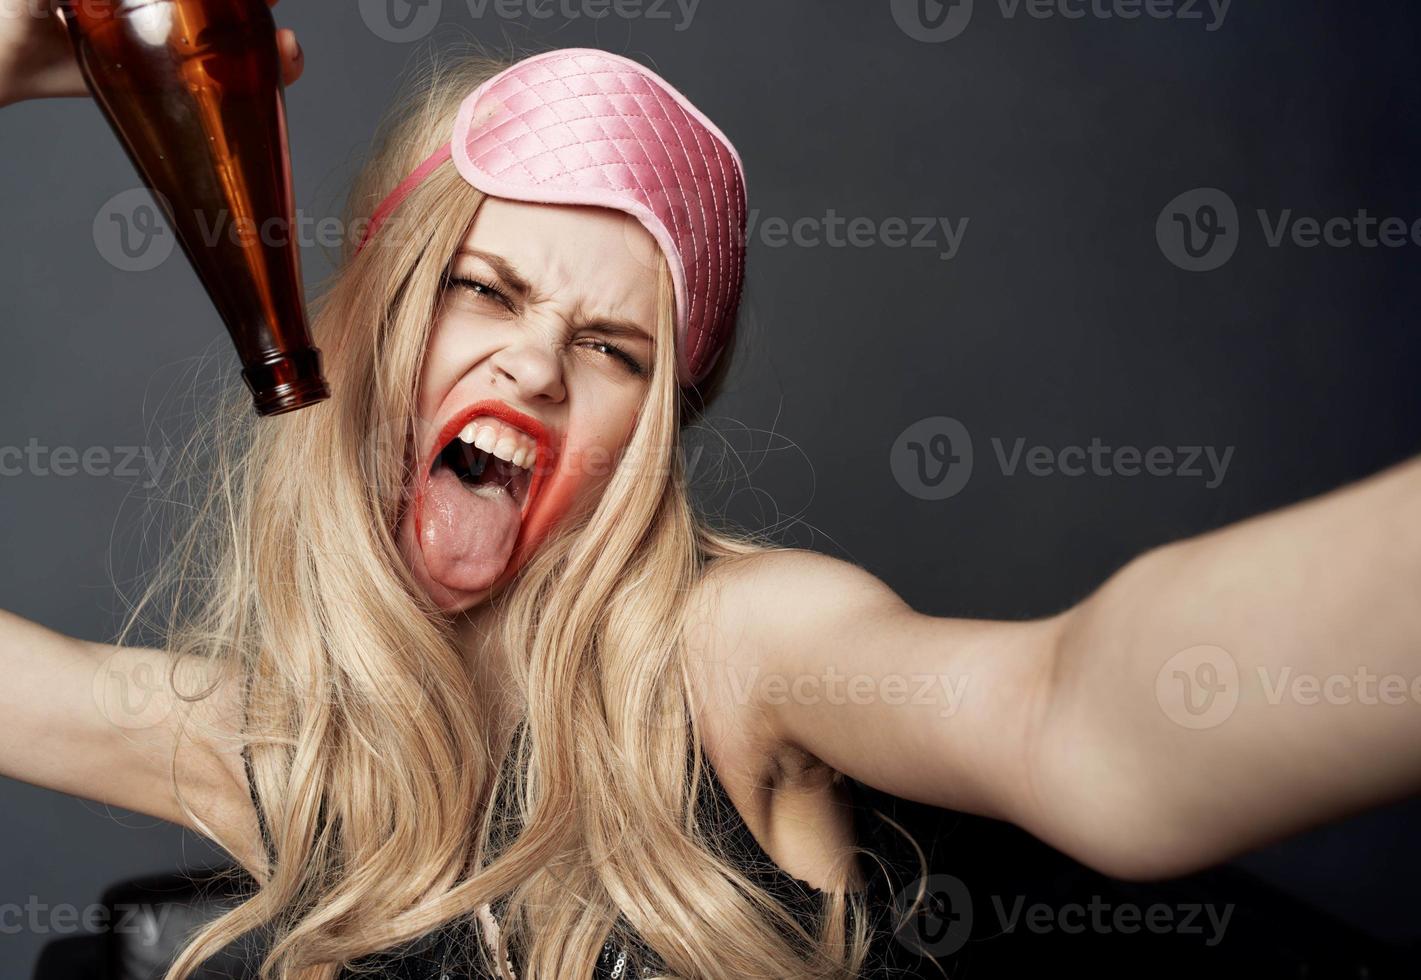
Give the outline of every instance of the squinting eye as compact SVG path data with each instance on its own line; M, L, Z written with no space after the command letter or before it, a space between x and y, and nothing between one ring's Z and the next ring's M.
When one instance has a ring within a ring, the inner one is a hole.
M488 283L467 277L451 276L446 276L445 281L446 287L451 285L466 289L476 295L491 299L506 307L512 307L507 298L500 290Z
M586 345L620 361L633 376L641 376L645 374L645 368L640 362L621 348L609 342L598 340L587 340Z

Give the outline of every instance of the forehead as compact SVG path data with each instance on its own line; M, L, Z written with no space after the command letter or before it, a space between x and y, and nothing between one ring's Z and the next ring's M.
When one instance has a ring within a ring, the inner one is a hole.
M569 299L601 307L615 305L623 316L632 314L626 307L648 304L647 313L654 313L656 278L660 247L644 226L631 215L614 209L590 206L532 203L490 197L480 206L462 248L495 254L511 264L537 294L550 298Z

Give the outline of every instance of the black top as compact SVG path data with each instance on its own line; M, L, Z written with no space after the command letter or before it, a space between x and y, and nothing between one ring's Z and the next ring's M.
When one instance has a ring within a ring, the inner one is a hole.
M861 977L908 978L920 975L912 968L922 962L905 946L892 938L893 921L902 913L895 899L919 874L916 858L899 833L884 826L879 818L865 811L855 803L855 814L859 843L871 849L875 858L863 859L866 902L874 937ZM705 761L697 813L711 836L726 848L725 856L747 877L777 899L812 935L825 892L779 868L750 831L710 762ZM491 980L455 956L457 938L466 937L469 923L454 923L397 949L362 960L359 976L373 980ZM630 980L626 963L630 950L607 941L592 980ZM266 850L274 861L274 845L252 782L250 755L243 749L249 786ZM639 941L623 917L620 926L633 936L639 962L661 963L655 953ZM342 971L342 980L358 975L353 971ZM642 976L656 976L652 968L642 969Z

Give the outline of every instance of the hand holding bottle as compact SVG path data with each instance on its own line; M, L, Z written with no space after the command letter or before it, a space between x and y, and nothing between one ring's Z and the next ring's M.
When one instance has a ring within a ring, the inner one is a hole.
M70 92L74 73L91 92L209 294L234 343L259 416L285 414L329 398L318 349L312 344L304 297L286 120L285 85L301 73L302 57L293 33L278 29L269 10L276 0L0 0L0 102ZM53 49L56 26L72 54L62 56Z
M73 48L62 23L54 13L52 0L0 0L0 107L28 99L89 96L89 92L74 56ZM278 44L285 84L290 85L300 77L304 66L303 56L293 30L283 29L278 32ZM278 0L268 0L273 7Z

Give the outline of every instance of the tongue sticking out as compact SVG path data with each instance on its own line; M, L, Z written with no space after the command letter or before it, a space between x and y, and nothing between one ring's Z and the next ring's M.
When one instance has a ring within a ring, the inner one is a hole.
M448 466L438 464L430 475L422 505L420 545L428 572L434 580L451 589L477 591L490 587L507 566L521 523L520 506L506 488L490 484L469 485Z

